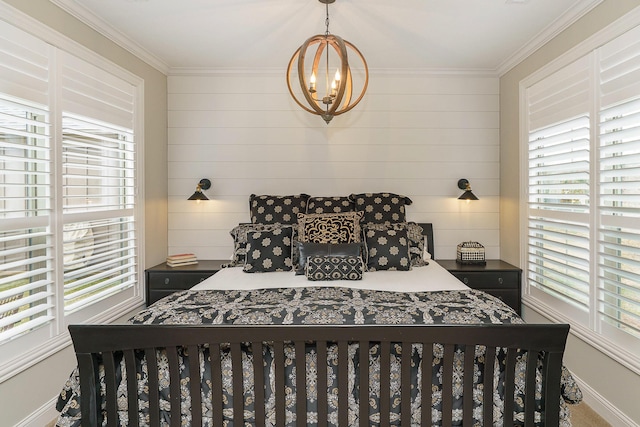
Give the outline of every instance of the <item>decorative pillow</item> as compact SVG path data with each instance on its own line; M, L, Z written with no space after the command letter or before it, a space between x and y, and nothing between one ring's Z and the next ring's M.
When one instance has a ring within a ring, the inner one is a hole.
M254 223L271 224L275 223L284 224L295 224L297 221L297 214L306 212L307 201L310 196L305 194L285 196L263 195L259 195L251 194L249 198L251 222Z
M355 207L353 201L350 200L348 196L343 197L310 197L307 204L307 209L306 213L338 213L355 211Z
M246 258L243 271L251 273L260 272L291 271L292 267L292 253L293 227L282 227L267 231L257 231L247 233Z
M361 230L360 223L362 216L362 212L346 212L335 214L298 214L298 240L304 242L327 243L352 243L361 241Z
M411 267L416 267L428 265L427 257L425 259L425 253L429 254L425 246L425 237L423 234L423 228L415 222L408 222L404 223L382 224L374 224L370 223L363 226L364 234L369 229L381 230L381 231L390 229L397 230L406 230L409 244L409 248Z
M305 274L305 267L307 258L311 257L327 255L336 256L350 256L361 257L363 247L362 243L339 243L335 244L327 243L297 242L298 253L297 257L298 262L294 263L295 267L295 274L300 275Z
M245 262L247 238L247 234L250 232L263 231L269 231L283 227L279 224L240 224L233 228L230 232L234 242L234 248L232 260L228 263L223 265L223 267L243 266Z
M364 264L361 256L349 256L323 255L321 256L314 256L308 257L306 264L306 277L310 280L314 281L335 280L361 280L363 276Z
M384 230L377 230L373 228L368 228L365 233L365 241L368 258L367 259L367 268L369 271L388 270L410 270L411 266L409 250L409 243L406 229L398 230L391 228Z
M363 194L352 194L348 197L355 203L355 210L364 213L362 223L397 223L406 221L405 210L405 206L412 204L411 198L391 193L365 193Z

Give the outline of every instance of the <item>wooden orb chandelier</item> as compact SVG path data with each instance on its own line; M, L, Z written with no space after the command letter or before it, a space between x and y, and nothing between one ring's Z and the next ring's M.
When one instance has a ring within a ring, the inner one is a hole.
M287 83L290 94L298 105L306 111L322 117L328 125L333 117L344 113L355 107L363 97L367 89L369 76L366 60L359 50L352 44L338 36L329 33L329 16L328 5L336 0L318 0L326 6L326 34L315 35L306 40L292 56L287 69ZM348 50L352 51L357 59L361 60L362 67L358 69L358 76L361 83L355 87L360 92L356 99L353 95L356 70L351 69L348 58ZM314 58L308 69L305 60L308 56Z

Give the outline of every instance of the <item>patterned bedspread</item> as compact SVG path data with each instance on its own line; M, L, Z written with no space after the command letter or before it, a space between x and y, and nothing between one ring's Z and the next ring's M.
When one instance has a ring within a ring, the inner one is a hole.
M313 325L368 324L389 325L412 324L437 324L524 323L513 310L496 298L478 290L402 293L333 287L309 287L253 290L249 291L226 290L185 291L174 294L152 305L129 320L132 324L233 324L238 325L261 324L304 324ZM61 412L57 426L79 426L79 385L76 370L60 393L57 408ZM582 399L581 392L566 368L563 373L561 411L562 427L570 426L565 402L576 403ZM417 379L421 372L422 346L414 345L412 356L415 360L415 386L412 395L412 407L417 426L420 419L420 392ZM252 356L248 351L243 364L245 371L247 402L252 394ZM377 381L375 371L379 369L379 355L376 349L369 349L370 361L374 371L371 381ZM432 412L433 425L438 425L441 418L439 403L436 392ZM313 348L305 354L307 366L318 363ZM375 425L381 416L375 412L376 402L371 403L370 424ZM434 351L432 373L438 375L438 348L434 345ZM354 406L353 417L357 416L356 391L350 394L350 406ZM501 397L496 397L494 410L501 414ZM455 366L462 366L463 352L457 352ZM357 360L357 344L349 349L353 361ZM211 407L204 408L205 422L210 422ZM481 406L481 393L474 393L475 406ZM314 395L308 391L309 408L313 408ZM331 380L331 361L329 361L329 387L337 387ZM266 345L264 351L265 362L272 359ZM295 372L288 372L291 383L295 385ZM188 408L183 411L183 422L189 420ZM251 420L251 407L245 410L245 417ZM399 402L394 402L391 410L399 411ZM461 414L454 414L454 422L461 422ZM295 400L290 405L292 415L295 410ZM392 354L392 361L400 358L400 354ZM477 346L476 358L483 349ZM147 416L140 414L143 425ZM288 352L287 357L295 358L295 354ZM121 409L126 412L126 399ZM203 398L209 391L203 389ZM354 388L357 381L350 381ZM516 384L516 390L524 386ZM228 393L228 402L233 401ZM523 372L525 361L521 362ZM370 384L375 391L376 384ZM498 357L495 364L501 363Z

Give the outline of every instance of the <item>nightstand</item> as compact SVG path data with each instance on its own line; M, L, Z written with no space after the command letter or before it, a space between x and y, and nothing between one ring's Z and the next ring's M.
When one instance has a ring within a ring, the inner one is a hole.
M521 315L521 269L501 260L487 260L486 265L478 264L463 264L459 263L454 260L436 260L439 264L468 286L472 288L484 291L499 298Z
M217 272L222 268L222 264L230 262L229 260L199 260L197 264L178 267L170 267L165 263L160 264L145 270L146 292L146 301L148 306L160 299L177 291L189 289Z

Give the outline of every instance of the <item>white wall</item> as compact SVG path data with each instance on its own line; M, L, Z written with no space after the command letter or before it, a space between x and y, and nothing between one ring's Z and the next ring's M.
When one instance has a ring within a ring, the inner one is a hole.
M248 198L251 193L279 195L305 193L318 196L347 195L353 192L387 191L409 196L414 202L407 210L409 220L433 222L436 236L436 257L455 258L455 246L462 241L476 240L484 244L489 258L499 258L499 81L496 77L448 74L395 75L372 71L368 90L362 102L350 112L336 117L328 125L319 117L303 111L291 99L286 85L283 71L249 74L172 74L168 78L169 253L194 252L201 259L228 259L232 254L232 241L228 231L240 222L249 222ZM188 200L200 178L211 178L213 185L206 193L211 200L199 204ZM463 192L456 187L459 178L468 178L479 201L468 203L456 199Z

